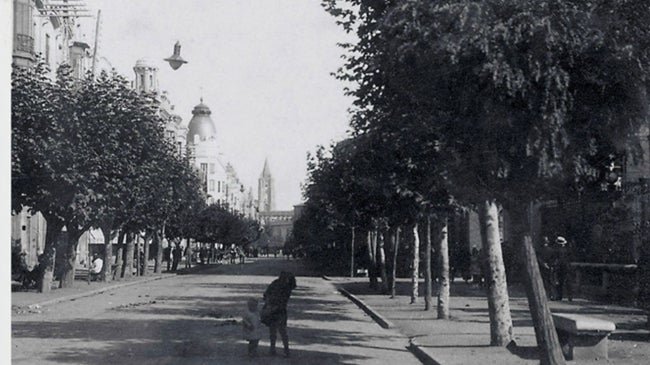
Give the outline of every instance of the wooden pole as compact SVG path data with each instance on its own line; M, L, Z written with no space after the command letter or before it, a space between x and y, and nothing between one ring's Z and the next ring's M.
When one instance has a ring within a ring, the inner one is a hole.
M548 304L547 298L531 238L528 234L523 237L523 253L528 282L526 286L530 311L534 326L540 357L540 363L543 365L564 365L565 361L561 349L556 331Z
M96 70L97 48L98 44L98 37L100 22L101 13L101 9L99 9L97 15L96 26L95 33L93 51L92 62L92 66L91 70L93 77L94 78Z

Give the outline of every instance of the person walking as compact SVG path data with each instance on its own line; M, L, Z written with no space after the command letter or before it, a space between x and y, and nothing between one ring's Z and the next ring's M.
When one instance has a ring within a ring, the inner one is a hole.
M287 305L293 289L296 289L296 281L294 275L289 272L282 271L277 279L272 282L267 288L264 294L265 303L261 313L261 321L269 327L270 341L270 355L276 355L276 343L277 333L279 332L281 336L284 348L284 355L289 358L289 344L287 330Z

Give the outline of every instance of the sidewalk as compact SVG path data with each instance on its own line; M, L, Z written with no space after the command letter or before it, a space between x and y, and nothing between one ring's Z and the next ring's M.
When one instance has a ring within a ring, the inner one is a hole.
M452 294L450 302L451 320L436 320L436 299L434 296L431 311L424 311L424 300L422 293L417 304L409 305L410 299L409 292L410 280L398 280L397 297L392 299L387 295L378 295L369 290L367 279L355 278L332 278L339 288L343 288L358 299L362 308L365 306L379 318L378 323L384 327L384 323L394 328L411 339L414 353L419 354L424 363L446 365L489 364L518 365L539 364L535 337L526 296L511 289L510 305L516 345L508 349L490 346L488 307L483 290L461 282L452 283ZM577 299L572 302L550 302L552 312L579 313L615 322L617 329L610 337L609 346L609 360L589 361L572 361L568 364L650 364L650 335L648 330L644 328L646 321L646 314L638 309L597 303L581 299Z
M53 289L48 293L39 293L35 290L25 291L17 291L11 293L11 302L12 312L16 313L25 312L38 312L42 307L64 301L73 301L80 298L97 294L127 286L135 285L151 281L158 280L199 271L208 268L210 265L196 265L189 269L184 268L173 272L169 272L165 271L161 274L153 274L153 267L150 267L150 275L146 276L136 276L118 281L103 282L93 281L89 283L85 280L75 280L73 288L57 288Z

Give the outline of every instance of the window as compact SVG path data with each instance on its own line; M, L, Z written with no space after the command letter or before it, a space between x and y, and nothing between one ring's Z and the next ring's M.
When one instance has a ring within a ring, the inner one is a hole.
M216 164L212 163L210 165L210 174L214 174L215 172L215 165Z
M208 164L206 163L201 163L200 166L200 173L201 179L205 190L207 187L207 174Z
M221 181L218 181L217 188L217 192L221 192Z
M210 180L209 183L209 191L214 191L215 189L215 182L214 180Z
M32 54L34 53L34 30L32 8L30 2L20 1L14 1L14 37L15 35L14 44L15 50Z
M50 35L46 33L45 42L45 62L49 64L50 62Z

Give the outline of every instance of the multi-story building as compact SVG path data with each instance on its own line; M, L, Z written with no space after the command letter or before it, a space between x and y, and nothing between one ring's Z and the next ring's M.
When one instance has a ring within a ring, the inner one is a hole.
M227 181L228 175L225 167L221 160L216 128L210 116L211 112L210 108L202 101L192 109L192 117L188 125L188 131L186 137L187 149L191 161L198 170L204 190L207 195L208 203L226 204L227 200Z
M75 40L75 31L79 16L86 15L85 2L81 1L64 7L57 7L56 1L40 0L13 0L13 36L12 59L13 64L19 67L32 67L39 58L48 65L50 72L49 76L53 79L59 66L66 63L72 66L74 75L78 78L83 77L87 71L90 58L89 45L79 40ZM31 267L37 263L37 258L44 248L45 240L46 222L40 213L32 213L27 208L12 216L12 243L20 245L22 251L26 253L26 263Z

